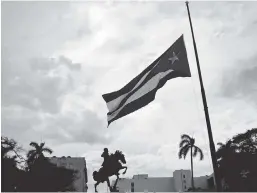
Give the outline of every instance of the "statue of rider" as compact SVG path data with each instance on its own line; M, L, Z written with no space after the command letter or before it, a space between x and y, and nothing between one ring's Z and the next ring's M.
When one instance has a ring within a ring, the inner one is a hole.
M101 156L102 158L103 156L104 160L102 164L103 167L106 167L108 163L108 160L110 156L109 155L108 148L104 148L104 151Z

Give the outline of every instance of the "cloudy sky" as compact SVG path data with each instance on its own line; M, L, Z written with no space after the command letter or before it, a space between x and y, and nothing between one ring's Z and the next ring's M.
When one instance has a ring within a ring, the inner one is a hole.
M195 175L198 176L212 173L206 126L192 41L186 8L184 2L124 2L117 2L8 2L2 3L2 71L1 75L2 97L2 134L15 139L26 149L31 141L45 141L47 146L52 148L55 156L85 156L87 163L90 190L93 183L92 172L100 167L102 160L100 156L104 147L108 147L111 152L117 149L122 150L126 156L128 169L127 174L123 177L131 177L135 174L146 173L150 176L172 176L173 170L190 168L190 159L179 160L177 154L181 134L188 134L196 138L196 143L204 152L205 157L204 161L195 160ZM257 17L256 13L257 2L191 2L190 7L208 103L214 139L215 143L224 142L236 134L257 126ZM193 78L179 78L171 80L157 93L155 101L136 112L114 122L107 128L107 107L101 95L120 89L137 75L169 47L183 33ZM100 188L106 188L103 183Z

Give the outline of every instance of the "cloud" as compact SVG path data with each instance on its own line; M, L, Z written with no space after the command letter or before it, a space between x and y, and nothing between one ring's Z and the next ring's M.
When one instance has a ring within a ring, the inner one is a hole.
M46 131L42 131L46 139L59 140L59 143L86 143L91 144L100 143L105 144L110 142L112 138L108 134L104 128L105 122L98 118L96 114L90 111L84 111L78 115L75 113L68 113L65 115L61 115L57 117L50 118L50 120L44 120L48 124L43 128L47 128Z
M81 68L79 64L73 64L62 56L60 59L56 61L51 59L43 58L34 59L30 61L30 65L26 64L22 65L25 67L26 71L18 71L16 72L12 70L15 66L16 63L9 62L4 59L2 60L4 75L2 82L3 88L3 93L2 97L4 106L13 105L15 104L38 110L42 110L46 112L53 113L57 113L60 108L59 98L66 93L72 90L73 88L72 70Z
M28 147L29 142L34 141L40 142L41 140L46 141L50 145L57 146L63 144L81 143L88 144L109 144L113 139L112 135L106 130L104 128L105 123L96 116L93 112L87 111L84 112L78 116L76 114L68 113L64 115L58 114L59 115L54 115L43 113L37 113L31 110L23 108L13 107L9 107L2 110L2 135L8 136L18 140L22 144Z
M205 157L203 161L194 160L195 176L211 174L212 170L208 138L190 29L185 4L181 2L79 2L74 3L52 2L3 2L2 11L2 134L12 137L28 147L29 140L44 141L53 149L56 156L85 156L88 166L89 185L93 188L92 172L99 169L102 161L100 155L104 147L108 147L112 153L117 149L124 151L129 167L126 177L141 173L147 173L151 176L171 176L175 169L190 169L190 159L179 160L177 156L180 135L185 133L194 136L197 144L204 152ZM257 44L256 39L256 2L191 2L190 8L208 104L214 139L215 143L224 142L236 134L256 126L257 112L255 106L256 91L255 82ZM161 54L182 34L184 34L192 78L179 78L171 80L157 93L155 101L143 108L113 123L107 128L107 107L101 95L120 89ZM105 190L105 185L100 186Z
M38 140L46 139L53 145L65 143L81 142L91 144L100 143L104 144L109 143L111 138L104 128L106 124L104 120L99 118L97 114L87 109L90 102L86 101L81 102L81 98L91 97L90 91L86 90L83 82L90 81L90 75L84 80L81 76L81 64L72 62L71 60L63 56L56 58L33 58L26 63L21 64L23 68L15 68L16 64L5 51L3 57L2 64L4 75L2 79L2 118L3 134L15 138L18 136L21 141L27 145L34 137Z
M38 123L40 120L38 116L32 110L19 107L12 106L12 107L2 108L2 117L1 115L2 121L1 126L2 130L1 134L8 137L12 138L18 141L22 146L26 146L28 145L30 141L29 140L33 139L33 141L36 134L36 133L33 129ZM40 139L39 136L38 139Z
M257 58L256 54L255 56L250 58L246 60L240 60L236 63L234 67L226 70L223 74L222 84L221 86L222 90L222 94L227 97L232 98L238 98L252 103L256 105L257 91L256 82L257 66L256 62ZM233 74L230 72L233 71Z
M2 40L2 48L9 49L16 53L16 58L20 59L35 57L33 58L49 56L62 44L72 38L77 38L79 34L85 34L90 33L87 26L76 19L76 14L69 2L51 2L53 3L45 2L3 2L2 6L3 10L2 15L3 22L2 23L2 34L4 38Z

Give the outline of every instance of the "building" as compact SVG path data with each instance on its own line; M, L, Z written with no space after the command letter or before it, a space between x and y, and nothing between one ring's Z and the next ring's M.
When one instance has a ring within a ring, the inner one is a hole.
M88 179L87 176L87 171L86 162L84 157L69 157L71 156L65 157L54 157L56 156L49 158L50 162L56 164L58 168L59 167L64 167L68 169L72 169L77 171L77 177L75 181L74 182L74 188L75 188L77 192L87 192L88 187L87 186Z
M189 170L177 170L173 172L173 177L150 177L146 174L134 175L132 179L126 178L122 178L118 181L117 186L117 190L120 192L184 192L188 190L191 186L191 171ZM211 186L209 178L211 177L207 176L202 176L200 177L195 177L194 180L195 188L207 189ZM113 183L111 184L114 184L114 180Z
M189 170L176 170L173 172L173 176L172 178L174 182L174 191L179 191L179 192L183 191L181 192L188 190L191 186L191 171Z

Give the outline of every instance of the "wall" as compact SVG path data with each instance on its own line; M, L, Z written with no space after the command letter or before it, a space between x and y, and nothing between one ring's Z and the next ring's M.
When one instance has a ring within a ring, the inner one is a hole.
M164 177L154 178L153 177L146 179L142 179L137 182L135 182L135 192L142 192L146 191L151 192L173 192L175 191L174 186L174 182L172 177Z
M131 179L128 179L122 178L118 181L117 185L117 189L118 187L119 192L130 192L131 190Z
M151 192L175 192L173 178L171 177L152 177L150 178L142 178L122 179L118 182L117 186L119 190L119 192L131 192L131 183L134 183L134 192L146 192L144 191Z
M134 192L145 192L146 190L149 192L184 192L188 190L191 186L191 171L189 170L177 170L173 172L173 177L147 177L149 176L145 174L143 175L135 175L132 179L124 178L119 180L117 184L117 189L118 187L119 192L131 192L131 183L135 182L134 183ZM207 189L208 187L208 176L203 176L199 177L195 177L194 180L195 187L198 188Z

